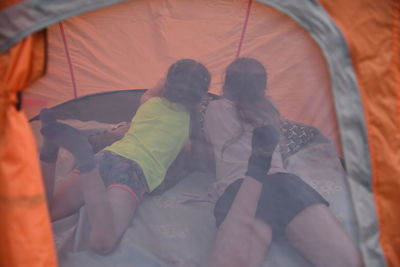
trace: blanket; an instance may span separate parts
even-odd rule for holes
[[[142,203],[138,208],[133,221],[125,233],[119,245],[111,254],[104,256],[95,254],[88,249],[88,231],[90,227],[84,206],[78,213],[53,224],[56,244],[59,256],[59,263],[61,267],[96,266],[113,267],[128,266],[133,267],[154,266],[197,267],[206,266],[209,253],[217,230],[213,213],[214,202],[210,201],[193,201],[191,195],[204,196],[205,200],[212,187],[215,180],[211,172],[191,172],[174,187],[157,196],[146,196]],[[345,173],[332,144],[328,142],[314,142],[296,152],[285,159],[285,169],[297,175],[314,188],[330,202],[330,207],[352,239],[357,242],[356,223],[352,208],[352,204],[345,177]],[[283,240],[273,242],[266,256],[264,267],[305,267],[310,265],[302,256]],[[72,157],[68,152],[62,150],[59,156],[56,182],[61,181],[72,167],[73,162]],[[67,123],[84,131],[88,134],[101,130],[110,129],[113,125],[91,122],[67,121]],[[32,125],[39,144],[40,136],[37,132],[39,125]]]

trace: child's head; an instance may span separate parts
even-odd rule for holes
[[[256,127],[257,127],[267,124],[273,124],[278,127],[280,114],[271,102],[265,95],[267,84],[267,75],[266,70],[262,63],[252,58],[238,58],[231,63],[227,68],[223,88],[223,95],[234,102],[238,111],[239,119],[243,122],[248,123]]]
[[[172,102],[181,104],[191,111],[199,102],[203,96],[208,90],[210,83],[211,77],[205,66],[195,60],[189,59],[182,59],[171,65],[169,69],[164,87],[164,97]]]
[[[267,82],[267,74],[265,69],[263,65],[258,61],[254,59],[250,58],[239,58],[234,61],[227,67],[225,77],[225,81],[223,87],[223,94],[235,102],[242,103],[242,102],[249,103],[256,101],[261,98],[264,98]]]

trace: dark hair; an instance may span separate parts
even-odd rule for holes
[[[244,124],[249,124],[254,127],[258,127],[269,124],[275,127],[279,133],[280,116],[279,112],[272,103],[265,95],[267,84],[267,73],[263,64],[256,60],[251,58],[238,58],[229,65],[226,70],[225,79],[223,87],[224,96],[233,101],[236,107],[238,117],[241,122],[242,130],[239,135],[228,141],[224,146],[222,152],[225,150],[226,146],[232,143],[241,137],[244,131]]]
[[[193,169],[196,165],[192,163],[196,153],[201,143],[200,124],[199,114],[197,108],[202,98],[208,91],[211,79],[210,74],[205,66],[195,60],[189,59],[182,59],[171,65],[169,69],[164,87],[164,97],[172,102],[182,104],[190,113],[190,138],[192,145],[192,156],[185,159],[190,162],[188,167]]]
[[[193,110],[207,91],[210,85],[211,77],[206,67],[197,61],[190,59],[182,59],[171,65],[169,69],[164,87],[164,97],[170,101],[176,103],[181,104],[189,110]]]

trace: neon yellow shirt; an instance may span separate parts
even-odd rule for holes
[[[161,184],[169,167],[185,144],[189,137],[190,115],[183,106],[171,102],[164,98],[157,97],[153,97],[140,106],[132,120],[130,128],[123,138],[105,149],[113,152],[119,155],[134,161],[139,164],[143,171],[150,190],[151,191]]]

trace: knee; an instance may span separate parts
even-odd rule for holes
[[[327,260],[326,264],[320,265],[323,266],[333,266],[354,267],[362,267],[364,266],[361,255],[357,248],[352,244],[341,244],[343,245],[339,248],[340,247],[333,248],[334,251],[330,251],[331,256],[326,259]],[[325,253],[329,253],[330,252],[325,252]]]
[[[110,235],[104,234],[100,235],[92,235],[90,238],[90,247],[95,253],[99,254],[104,255],[108,254],[112,252],[116,246],[118,242],[117,243],[118,240]]]
[[[267,224],[263,221],[258,219],[255,219],[253,223],[252,228],[254,235],[259,240],[259,244],[260,243],[267,247],[269,246],[272,240],[272,228]]]
[[[344,252],[342,258],[341,257],[342,262],[341,266],[352,267],[360,267],[364,266],[360,253],[358,252],[356,248],[353,249],[355,250],[350,250]]]

